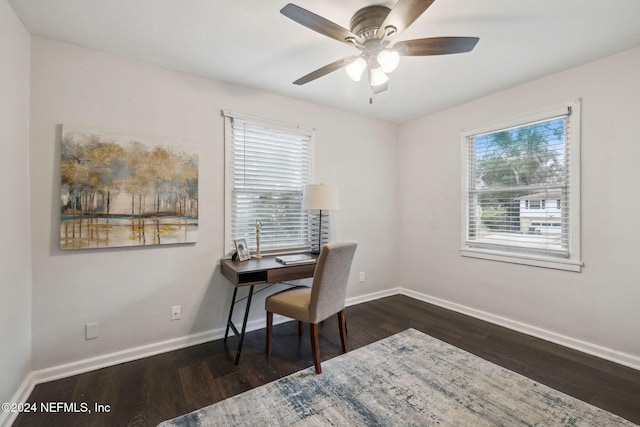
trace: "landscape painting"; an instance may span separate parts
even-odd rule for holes
[[[169,141],[163,138],[66,124],[62,126],[61,167],[61,201],[60,248],[66,250],[195,243],[198,235],[198,155],[184,141]]]

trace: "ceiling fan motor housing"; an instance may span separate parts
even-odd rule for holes
[[[372,6],[368,6],[357,11],[352,17],[350,22],[351,32],[367,40],[378,37],[377,32],[380,27],[391,10],[389,8],[382,6],[374,5]]]

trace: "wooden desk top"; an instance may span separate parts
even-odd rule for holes
[[[316,263],[285,265],[280,263],[275,260],[276,256],[266,256],[260,259],[253,258],[246,261],[233,261],[229,259],[221,259],[221,273],[235,286],[245,286],[266,283],[277,283],[290,280],[294,280],[313,277]]]

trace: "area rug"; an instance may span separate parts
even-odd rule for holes
[[[222,426],[516,426],[630,426],[635,425],[615,415],[573,398],[413,329],[408,330],[324,362],[322,375],[316,375],[313,367],[307,369],[180,417],[161,423],[161,427]]]

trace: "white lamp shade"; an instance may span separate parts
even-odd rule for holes
[[[381,67],[371,69],[371,76],[370,80],[371,86],[377,86],[382,85],[388,81],[388,77]]]
[[[335,210],[339,209],[338,191],[336,186],[328,184],[309,184],[304,187],[303,195],[302,208],[306,210]]]
[[[399,63],[400,57],[399,53],[397,51],[389,50],[381,50],[377,57],[377,60],[381,67],[385,73],[390,73],[395,70]]]
[[[359,81],[367,65],[365,60],[361,57],[360,57],[345,67],[345,69],[350,78],[355,81]]]

